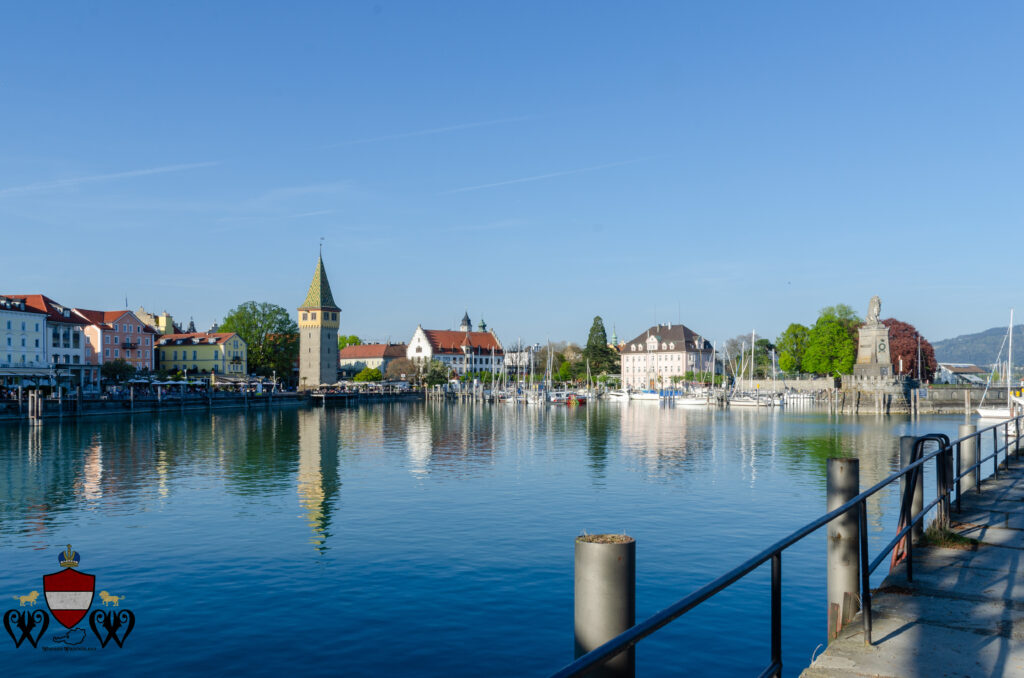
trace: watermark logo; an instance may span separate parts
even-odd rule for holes
[[[120,607],[125,595],[114,595],[105,590],[98,591],[104,609],[95,609],[89,614],[95,598],[96,576],[77,570],[82,557],[68,545],[57,557],[62,570],[43,576],[43,599],[51,615],[67,631],[52,636],[52,641],[68,650],[82,644],[86,637],[86,631],[76,626],[88,616],[88,625],[104,649],[111,641],[121,648],[136,624],[133,611]],[[38,646],[50,624],[49,614],[37,606],[40,592],[33,590],[27,594],[11,596],[19,602],[19,608],[6,611],[3,616],[3,626],[18,648],[27,641],[34,648]]]

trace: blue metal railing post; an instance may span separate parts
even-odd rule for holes
[[[771,594],[771,658],[772,666],[777,668],[777,676],[782,676],[781,612],[781,551],[773,554],[771,561],[771,579],[772,583]]]

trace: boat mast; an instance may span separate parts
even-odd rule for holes
[[[1013,417],[1011,387],[1011,381],[1013,365],[1012,360],[1012,347],[1013,317],[1013,310],[1011,307],[1010,316],[1008,354],[1006,383],[1007,393],[1007,405],[1009,416]]]

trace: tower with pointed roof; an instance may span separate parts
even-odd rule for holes
[[[468,332],[472,331],[472,324],[467,310],[465,313],[460,325],[460,331],[464,332]]]
[[[304,302],[298,309],[298,323],[300,338],[299,373],[299,390],[315,390],[321,384],[332,384],[337,381],[338,363],[338,336],[341,309],[335,304],[321,255],[318,260],[310,286]]]

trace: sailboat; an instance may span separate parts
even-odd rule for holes
[[[1005,406],[991,406],[987,407],[983,406],[984,400],[984,396],[982,402],[976,410],[981,418],[1005,420],[1016,416],[1017,407],[1014,402],[1012,383],[1013,366],[1012,353],[1013,309],[1010,310],[1010,321],[1008,333],[1008,354],[1006,376],[1006,387],[1007,393]]]

